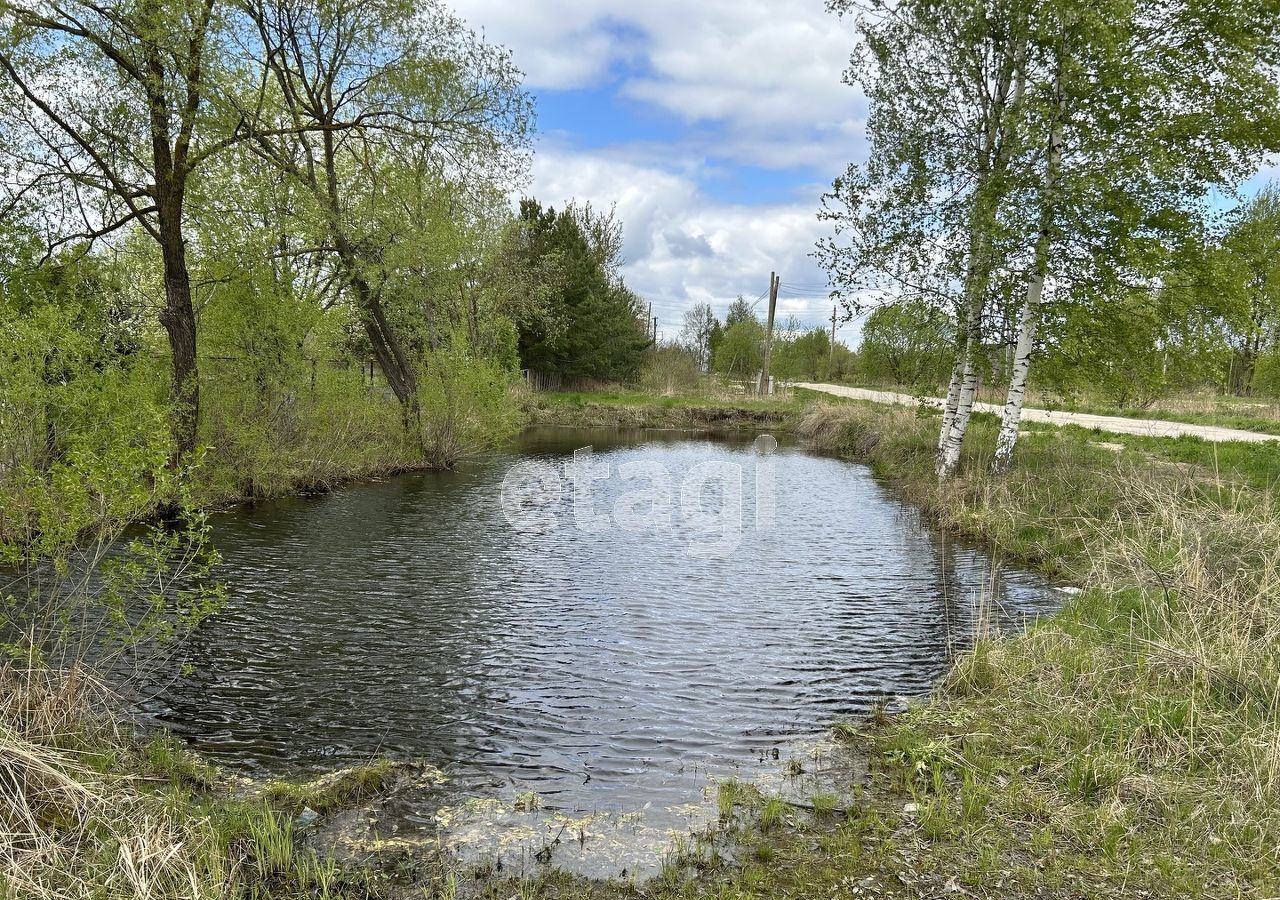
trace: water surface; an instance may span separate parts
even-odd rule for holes
[[[422,758],[446,771],[453,791],[475,795],[536,791],[546,809],[572,813],[672,808],[695,801],[708,776],[768,762],[779,749],[818,735],[834,721],[864,715],[878,700],[926,693],[972,630],[974,598],[988,596],[1006,626],[1051,608],[1053,595],[1039,578],[1019,571],[995,571],[982,551],[944,539],[927,528],[861,466],[814,454],[792,443],[765,459],[748,439],[716,439],[672,433],[544,429],[527,432],[512,448],[451,472],[406,476],[220,515],[213,526],[231,599],[227,612],[201,629],[190,649],[196,673],[169,688],[158,714],[202,750],[229,765],[258,773],[287,774],[387,756]],[[614,476],[594,484],[596,514],[612,512],[620,495],[641,483],[617,477],[618,466],[643,462],[672,473],[671,524],[639,531],[576,528],[572,489],[523,504],[549,521],[516,529],[507,522],[501,502],[503,477],[518,462],[562,464],[587,445]],[[732,487],[714,480],[698,492],[705,519],[690,522],[680,485],[705,463],[741,467],[743,530],[733,552],[707,558]],[[774,527],[757,528],[757,484],[762,461],[773,465]],[[431,828],[433,797],[399,804],[393,829]]]

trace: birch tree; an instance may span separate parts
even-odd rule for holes
[[[1030,127],[1046,136],[1038,194],[1039,226],[1029,268],[1014,363],[993,464],[995,473],[1008,471],[1016,444],[1045,282],[1051,276],[1063,284],[1059,293],[1070,303],[1073,283],[1090,293],[1130,295],[1157,276],[1203,219],[1203,199],[1211,187],[1227,192],[1256,169],[1265,150],[1276,147],[1279,103],[1273,72],[1279,61],[1275,10],[1231,2],[1094,3],[1060,2],[1046,5],[1035,23],[1029,76],[1046,99]]]
[[[718,323],[709,304],[700,303],[687,310],[684,316],[680,339],[693,355],[696,364],[700,371],[706,371],[710,368],[712,335]]]
[[[993,278],[1017,233],[1016,224],[999,216],[1016,181],[1016,163],[1024,153],[1018,129],[1023,103],[1029,5],[1015,0],[860,5],[854,0],[835,0],[827,5],[835,12],[857,16],[860,39],[845,81],[862,87],[868,97],[870,153],[867,163],[850,167],[824,199],[823,217],[835,224],[835,237],[820,244],[818,254],[851,313],[858,308],[860,295],[920,299],[947,308],[956,320],[957,348],[938,439],[938,470],[944,476],[957,467],[976,391],[984,309],[990,297]]]

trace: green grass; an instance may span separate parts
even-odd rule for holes
[[[268,806],[295,816],[309,809],[323,816],[340,809],[347,808],[386,789],[394,778],[395,766],[391,760],[380,760],[371,764],[343,769],[328,773],[306,782],[278,781],[268,782],[261,795]]]
[[[1019,444],[1014,472],[999,480],[988,475],[997,424],[992,416],[976,416],[958,477],[940,484],[932,472],[937,413],[849,401],[800,410],[804,397],[786,401],[662,398],[619,392],[604,395],[539,395],[536,402],[549,419],[574,411],[629,410],[627,421],[708,421],[704,409],[731,410],[746,424],[759,412],[775,417],[827,452],[863,462],[942,529],[983,542],[996,558],[1036,567],[1084,587],[1061,611],[1020,635],[983,637],[956,664],[934,696],[898,715],[880,714],[833,732],[866,755],[871,780],[846,809],[830,797],[812,797],[809,811],[732,780],[718,786],[719,827],[686,842],[660,877],[642,884],[580,880],[552,870],[475,880],[435,860],[388,873],[381,865],[342,867],[315,857],[294,832],[293,818],[304,806],[326,815],[386,787],[389,763],[304,784],[274,783],[255,799],[226,796],[214,771],[163,739],[140,748],[94,736],[70,740],[75,730],[52,719],[49,757],[85,783],[106,783],[130,817],[106,817],[111,806],[86,805],[101,827],[76,828],[77,805],[50,808],[40,827],[91,842],[148,813],[157,846],[181,836],[186,859],[209,897],[453,897],[626,898],[917,897],[1266,897],[1280,895],[1280,512],[1273,493],[1280,467],[1275,446],[1098,434],[1079,428],[1030,427]],[[112,873],[110,839],[80,858],[83,871]],[[22,710],[53,708],[43,700]]]
[[[708,386],[704,391],[663,396],[622,389],[602,392],[551,392],[532,394],[525,400],[525,417],[530,424],[546,424],[582,427],[599,426],[711,430],[722,429],[765,428],[782,431],[793,429],[806,402],[799,396],[762,398],[729,393]]]
[[[726,853],[701,852],[701,865],[670,869],[659,881],[639,888],[549,875],[525,885],[525,897],[574,898],[942,897],[1271,897],[1280,892],[1280,514],[1270,491],[1273,447],[1100,436],[1078,428],[1030,430],[1020,444],[1015,472],[1002,480],[987,476],[996,429],[992,417],[977,417],[958,478],[940,484],[932,472],[936,414],[852,402],[827,406],[800,421],[800,432],[828,451],[866,462],[941,527],[985,542],[997,558],[1021,560],[1085,586],[1060,613],[1020,635],[984,638],[958,662],[934,697],[897,716],[882,715],[835,732],[864,751],[872,767],[872,781],[844,816],[831,816],[828,798],[813,798],[817,816],[785,816],[780,800],[741,804],[734,786],[720,791]],[[483,889],[481,897],[511,896],[500,882]]]

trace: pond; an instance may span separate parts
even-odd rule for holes
[[[230,596],[229,610],[200,630],[188,650],[194,673],[168,686],[154,714],[203,752],[251,775],[290,775],[386,757],[423,759],[449,777],[408,792],[377,814],[383,834],[437,833],[446,803],[495,797],[478,833],[494,841],[494,808],[511,809],[512,797],[535,796],[537,816],[609,816],[668,835],[691,821],[713,779],[772,765],[820,737],[833,722],[862,717],[878,702],[926,693],[982,618],[1008,628],[1054,608],[1057,598],[1042,578],[993,565],[983,552],[930,531],[864,467],[816,454],[794,442],[649,431],[533,429],[506,450],[449,472],[408,475],[216,516],[213,530]]]

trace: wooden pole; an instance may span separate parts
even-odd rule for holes
[[[758,391],[761,396],[770,392],[770,377],[771,347],[775,321],[776,305],[780,284],[780,277],[775,273],[771,273],[770,280],[769,304],[763,364]]]
[[[837,306],[833,304],[833,311],[831,319],[832,324],[831,337],[829,351],[829,371],[828,376],[831,377],[831,370],[834,364],[834,349],[836,338]]]

